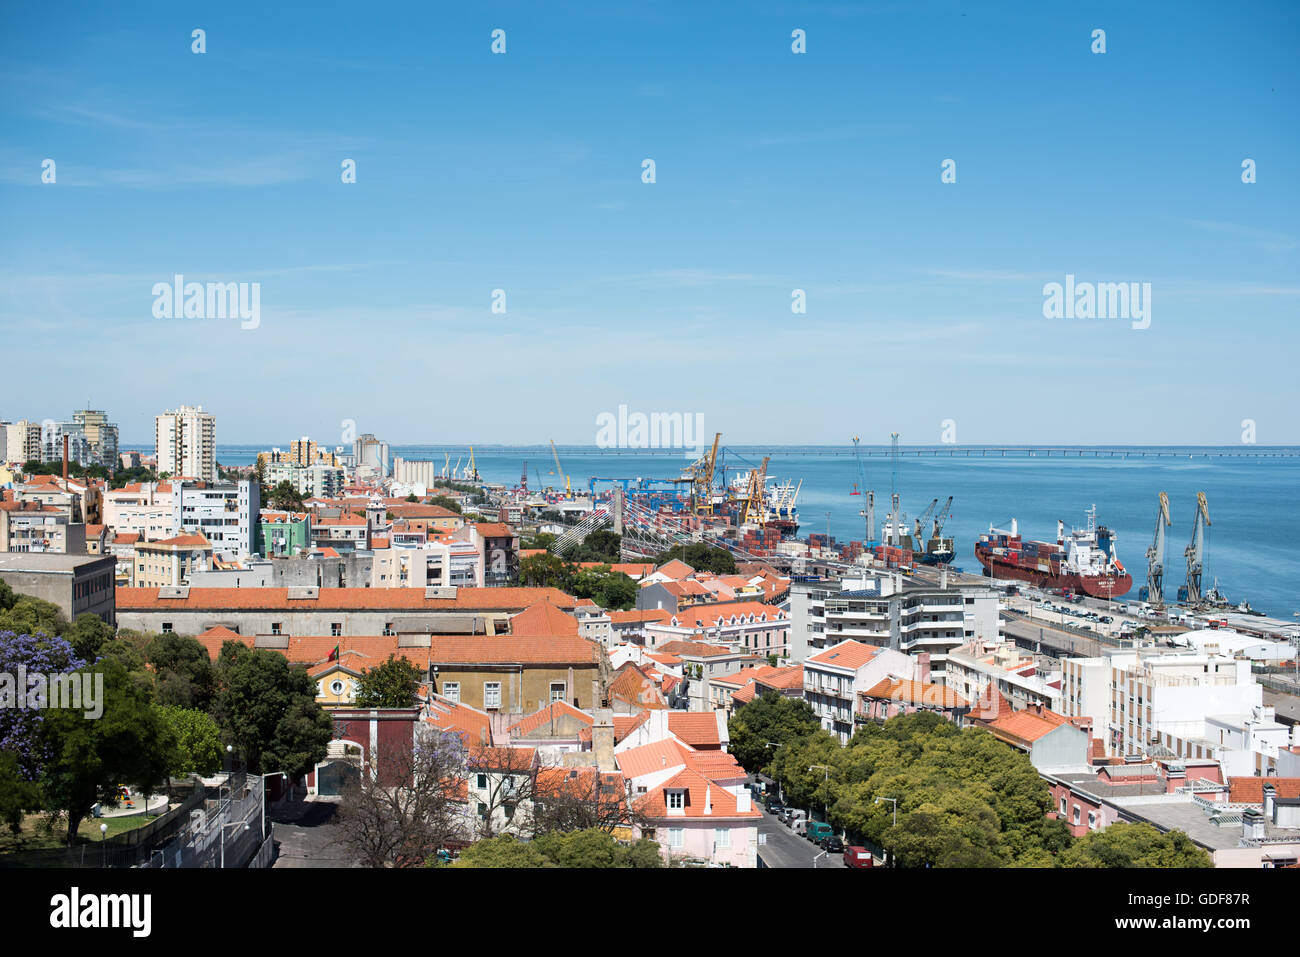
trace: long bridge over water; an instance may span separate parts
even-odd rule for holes
[[[1300,458],[1300,447],[1257,446],[1225,447],[1108,447],[1086,446],[968,446],[949,444],[932,446],[899,446],[899,457],[954,457],[961,458],[996,457],[1029,458],[1172,458]],[[765,448],[733,445],[725,451],[778,457],[829,456],[854,456],[854,447],[810,447],[776,446]],[[558,453],[565,455],[637,456],[659,455],[682,458],[686,451],[680,448],[599,448],[588,446],[557,446]],[[475,445],[478,454],[529,452],[550,453],[550,446],[499,446]],[[406,446],[417,452],[468,453],[469,445]],[[865,456],[889,457],[893,452],[886,446],[861,446],[860,453]]]

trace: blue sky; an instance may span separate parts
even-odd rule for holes
[[[697,412],[731,444],[872,442],[939,443],[942,420],[954,419],[959,443],[1236,444],[1249,417],[1261,444],[1300,444],[1296,317],[1300,314],[1300,8],[1293,4],[1040,4],[660,4],[413,4],[406,11],[361,4],[49,4],[6,7],[0,40],[0,319],[6,331],[0,418],[64,418],[86,401],[113,412],[128,443],[150,438],[154,413],[187,402],[216,412],[219,443],[283,442],[305,433],[334,445],[345,418],[396,443],[593,443],[600,412]],[[1127,321],[1044,319],[1043,283],[1077,279],[1152,283],[1152,326],[1135,331]],[[154,318],[152,287],[179,272],[189,280],[261,283],[261,324]],[[792,289],[806,290],[807,314],[791,314]],[[507,314],[490,312],[492,289],[506,290]],[[492,29],[506,30],[507,53],[490,53]],[[1242,159],[1257,162],[1258,183],[1241,183]],[[807,31],[807,54],[791,53],[793,29]],[[40,183],[43,159],[56,160],[57,183]],[[940,183],[941,162],[956,160],[957,183]],[[357,161],[357,183],[339,182],[345,158]],[[206,54],[191,53],[192,29],[206,30]],[[657,183],[641,182],[642,159],[655,159]],[[1090,52],[1093,29],[1106,30],[1106,53]]]

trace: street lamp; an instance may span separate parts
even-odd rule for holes
[[[881,801],[887,801],[893,805],[893,810],[894,816],[893,821],[894,827],[898,827],[898,797],[879,797],[871,804],[880,804]]]
[[[100,827],[102,855],[102,866],[106,868],[106,835],[108,828],[106,823],[101,823]]]

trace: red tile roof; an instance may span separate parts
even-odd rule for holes
[[[632,609],[627,611],[609,611],[608,615],[612,625],[635,623],[641,623],[655,621],[667,621],[672,618],[672,613],[663,609]]]
[[[576,636],[580,630],[576,619],[548,602],[537,602],[512,617],[510,623],[511,634],[523,636]]]
[[[553,725],[561,716],[568,716],[588,726],[594,726],[594,718],[587,713],[563,701],[557,701],[530,715],[510,727],[511,734],[515,736],[527,735],[544,727]]]
[[[519,772],[532,769],[537,766],[537,749],[530,747],[493,747],[475,746],[470,748],[467,758],[467,766],[472,769],[492,771]]]
[[[718,726],[718,720],[714,712],[688,712],[675,710],[668,713],[668,727],[670,732],[687,744],[695,748],[710,747],[716,748],[722,744]]]
[[[844,668],[855,671],[868,663],[884,650],[879,647],[852,640],[847,640],[824,650],[807,660],[806,664],[817,664]]]
[[[514,538],[515,532],[509,525],[502,523],[483,523],[475,525],[479,535],[484,538]]]
[[[614,715],[612,721],[614,729],[614,736],[616,744],[623,740],[637,728],[646,722],[650,714],[649,710],[640,710],[634,715]]]
[[[441,665],[502,664],[551,664],[564,666],[598,664],[600,651],[598,643],[581,637],[473,636],[435,636],[431,640],[431,648],[427,650],[429,663]]]
[[[421,588],[320,588],[316,598],[288,599],[289,588],[224,588],[190,587],[187,598],[159,598],[159,589],[134,587],[116,589],[116,606],[118,610],[291,610],[296,609],[379,610],[403,608],[456,611],[467,610],[516,611],[540,602],[548,602],[562,608],[574,607],[574,599],[556,588],[461,588],[454,599],[426,599]]]
[[[715,819],[759,819],[762,815],[752,804],[748,812],[738,812],[736,798],[727,790],[691,768],[686,768],[668,781],[651,791],[635,803],[636,809],[646,817],[661,822],[670,821],[676,817]],[[668,814],[665,792],[669,790],[685,790],[683,813]]]
[[[918,681],[887,678],[861,694],[866,698],[885,699],[910,705],[937,707],[948,709],[965,707],[969,704],[965,699],[947,687]]]
[[[1266,784],[1272,784],[1275,790],[1275,797],[1279,799],[1300,799],[1300,777],[1272,777],[1243,776],[1228,778],[1229,790],[1229,801],[1235,803],[1263,804],[1263,789]]]
[[[491,722],[489,714],[463,704],[452,702],[438,695],[434,695],[430,700],[424,720],[439,730],[458,733],[466,744],[476,744],[482,746],[492,745]]]

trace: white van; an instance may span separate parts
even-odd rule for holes
[[[787,825],[794,831],[799,834],[803,834],[806,827],[807,819],[807,812],[801,809],[796,809],[791,812]]]

